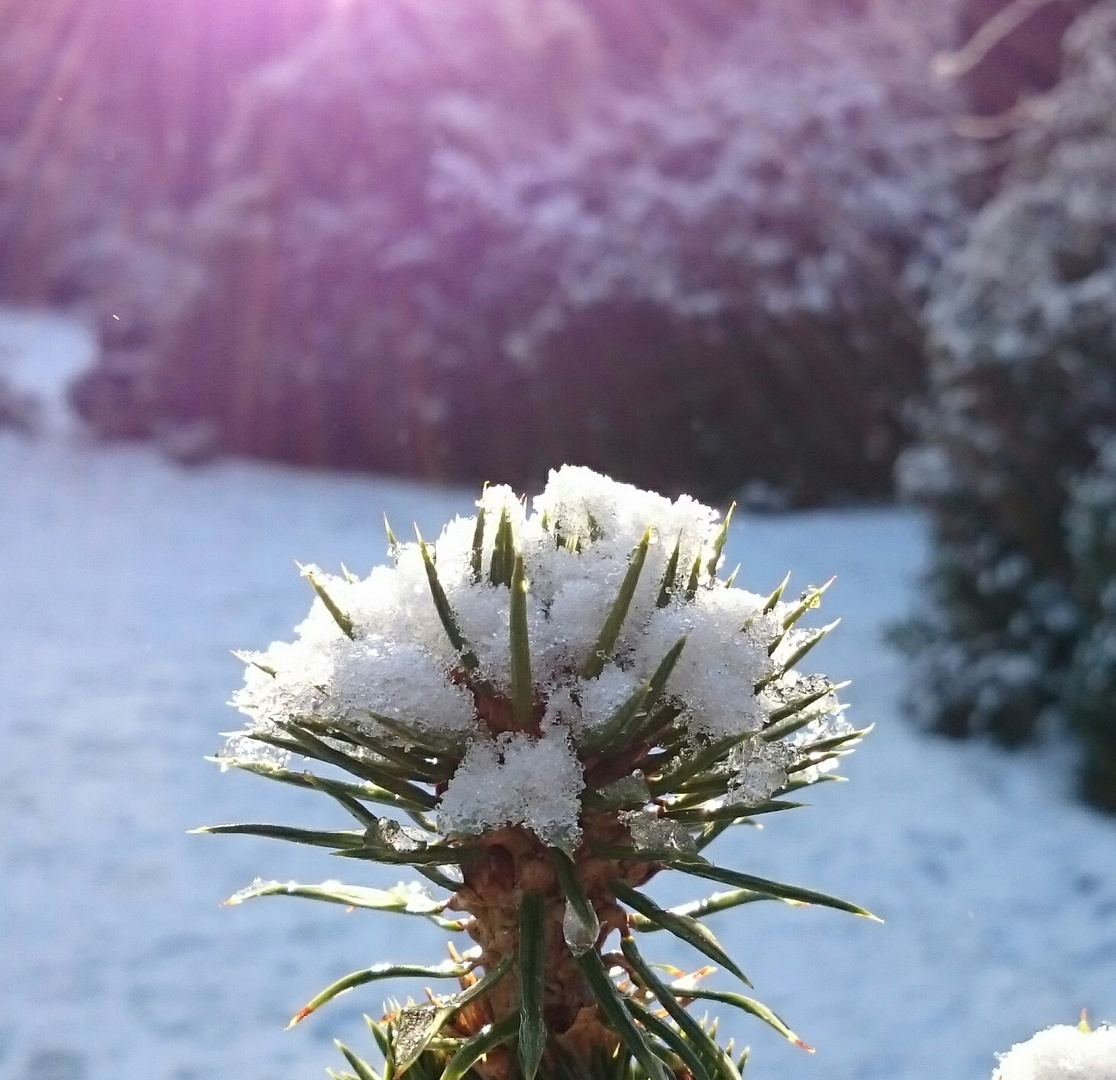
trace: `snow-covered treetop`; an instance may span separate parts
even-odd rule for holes
[[[782,668],[808,635],[785,622],[795,605],[739,589],[716,576],[726,532],[716,511],[685,496],[673,501],[575,466],[556,470],[530,508],[507,487],[487,487],[474,517],[451,520],[434,543],[390,541],[394,565],[378,566],[364,579],[303,568],[318,595],[294,642],[275,642],[266,652],[247,655],[246,682],[233,701],[251,722],[224,750],[230,758],[276,753],[253,736],[283,736],[283,723],[311,718],[369,733],[400,746],[451,746],[459,766],[441,793],[439,824],[444,833],[465,834],[525,823],[544,841],[567,846],[577,839],[585,765],[619,729],[617,717],[662,676],[679,724],[692,744],[735,739],[729,797],[742,803],[761,802],[785,785],[795,747],[848,730],[829,684]],[[757,735],[777,710],[814,692],[809,719],[786,740],[765,742]]]

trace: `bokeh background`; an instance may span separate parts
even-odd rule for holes
[[[839,574],[830,609],[846,621],[818,664],[853,681],[855,717],[878,728],[848,769],[854,784],[818,792],[819,808],[737,843],[729,859],[867,903],[888,919],[885,928],[849,925],[828,913],[751,912],[719,922],[764,997],[821,1049],[815,1060],[726,1017],[733,1033],[756,1048],[750,1076],[844,1080],[988,1077],[998,1052],[1049,1023],[1116,1017],[1116,156],[1116,0],[0,0],[0,848],[0,1080],[260,1080],[325,1075],[334,1036],[353,1039],[379,996],[353,997],[289,1034],[282,1024],[317,988],[361,963],[390,958],[398,927],[276,900],[225,911],[217,903],[254,876],[328,878],[333,867],[258,843],[184,836],[190,826],[238,817],[307,820],[302,799],[217,772],[202,760],[237,719],[223,704],[240,677],[229,652],[288,635],[309,602],[292,559],[366,570],[385,556],[381,514],[434,534],[485,479],[537,492],[551,467],[577,462],[656,490],[740,505],[728,546],[745,586],[765,593],[791,568],[800,587]]]

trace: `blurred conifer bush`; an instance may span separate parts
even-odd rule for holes
[[[79,276],[99,279],[109,351],[97,382],[81,396],[99,427],[137,433],[165,422],[215,421],[229,450],[313,463],[373,468],[452,480],[501,475],[526,485],[542,478],[547,462],[570,457],[663,488],[719,496],[753,479],[787,502],[885,495],[895,452],[908,436],[900,402],[921,386],[923,362],[916,307],[958,216],[948,92],[930,76],[929,56],[944,41],[951,8],[890,0],[868,3],[585,0],[347,1],[241,81],[202,193],[169,217],[154,215],[101,239]]]
[[[951,735],[989,732],[1010,744],[1030,739],[1046,722],[1065,720],[1083,736],[1085,792],[1095,801],[1116,808],[1116,733],[1111,712],[1116,675],[1112,614],[1114,471],[1111,437],[1116,428],[1116,206],[1111,198],[1116,180],[1116,4],[1105,2],[1085,14],[1066,35],[1067,71],[1060,85],[1032,109],[1034,119],[1018,136],[1011,166],[1000,194],[982,210],[968,242],[938,283],[927,313],[933,348],[931,401],[921,420],[924,443],[901,460],[900,478],[908,493],[930,510],[935,532],[929,613],[906,626],[901,635],[918,658],[920,677],[912,698],[926,722]]]

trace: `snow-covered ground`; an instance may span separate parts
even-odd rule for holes
[[[45,435],[58,436],[72,433],[76,423],[66,406],[66,391],[70,382],[92,364],[95,354],[95,343],[86,326],[77,319],[63,318],[38,310],[4,310],[0,315],[0,379],[15,391],[33,395],[42,408],[38,421]]]
[[[314,991],[348,970],[382,959],[441,959],[441,934],[419,922],[278,898],[222,910],[219,901],[256,876],[318,880],[340,873],[383,885],[398,876],[264,841],[185,835],[194,825],[234,820],[336,821],[321,799],[244,775],[222,774],[202,760],[239,721],[224,704],[242,669],[228,651],[288,636],[311,599],[293,559],[365,569],[384,558],[383,512],[401,527],[416,519],[427,536],[470,502],[470,494],[241,462],[184,472],[145,448],[93,448],[57,439],[32,443],[0,431],[0,899],[0,1080],[303,1080],[339,1063],[330,1041],[335,1035],[367,1047],[358,1016],[408,985],[348,995],[289,1033],[283,1024]],[[881,627],[907,610],[925,545],[921,521],[908,512],[871,510],[741,519],[729,540],[728,559],[743,562],[741,582],[764,590],[791,567],[800,586],[839,574],[824,614],[844,616],[842,628],[818,653],[821,668],[849,679],[855,718],[878,727],[846,769],[853,783],[818,788],[813,808],[775,817],[764,831],[727,839],[722,861],[863,902],[887,919],[883,926],[824,910],[755,906],[713,920],[766,1000],[818,1049],[816,1057],[799,1052],[755,1024],[726,1015],[722,1025],[753,1046],[752,1080],[988,1080],[998,1051],[1087,1007],[1094,1019],[1116,1018],[1116,824],[1071,802],[1064,770],[1045,759],[923,740],[896,714],[902,662],[880,644]],[[23,370],[68,370],[81,337],[46,320],[40,333],[22,333]],[[658,934],[651,953],[689,964],[693,958]],[[674,900],[693,895],[689,879],[664,882],[660,894]]]

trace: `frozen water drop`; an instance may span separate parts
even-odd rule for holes
[[[595,946],[600,929],[599,920],[591,907],[583,915],[571,901],[567,900],[563,917],[563,934],[566,942],[575,956],[580,956]]]

